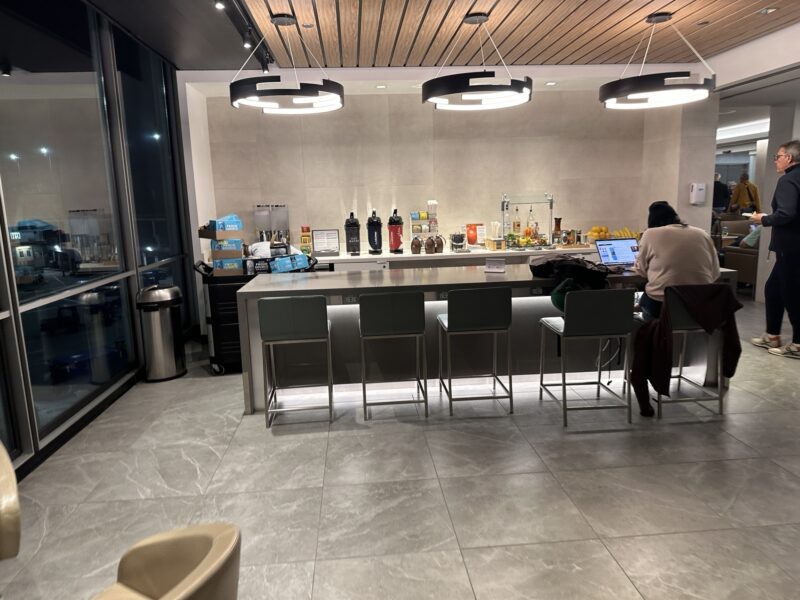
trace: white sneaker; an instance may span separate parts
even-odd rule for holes
[[[780,336],[772,336],[766,333],[761,336],[753,338],[750,340],[753,345],[760,347],[771,349],[779,348],[781,345],[781,340]]]
[[[800,344],[795,344],[791,343],[784,346],[776,348],[770,348],[769,353],[773,355],[787,357],[791,358],[800,359]]]

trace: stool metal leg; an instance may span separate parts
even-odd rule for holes
[[[630,363],[629,362],[630,358],[631,334],[625,336],[625,355],[623,361],[623,395],[627,403],[627,412],[628,424],[632,423],[632,403],[630,385],[626,386]]]
[[[270,409],[271,401],[270,380],[271,376],[269,370],[269,360],[268,356],[269,348],[268,344],[262,344],[262,358],[264,377],[265,407],[265,419],[266,427],[270,428],[271,423],[270,418]]]
[[[493,393],[496,392],[497,368],[497,333],[495,332],[492,337],[493,337],[493,359],[492,376],[493,374],[492,383]]]
[[[443,349],[443,329],[441,325],[437,323],[438,335],[438,370],[439,392],[440,396],[442,391],[443,363],[442,357]]]
[[[363,414],[365,422],[368,418],[368,412],[366,390],[366,341],[363,336],[361,339],[361,371],[362,393]]]
[[[682,336],[681,347],[679,354],[678,376],[677,385],[677,389],[680,390],[681,381],[683,376],[683,371],[685,356],[687,345],[688,333],[684,332]]]
[[[447,392],[449,404],[449,412],[450,416],[453,416],[453,402],[452,397],[453,393],[452,384],[452,371],[451,348],[450,332],[446,332],[445,336],[447,347],[446,351],[447,365],[447,373],[448,379]]]
[[[508,377],[509,413],[514,414],[513,395],[512,368],[511,351],[511,333],[509,329],[506,333],[507,341],[507,361]]]
[[[329,423],[332,423],[333,419],[333,384],[332,361],[331,339],[329,333],[326,344],[328,373],[328,385],[329,407]]]
[[[597,378],[597,385],[596,396],[599,400],[600,396],[601,385],[602,367],[602,357],[603,339],[598,340],[598,346],[597,363],[598,367]],[[563,353],[563,347],[562,350]]]
[[[567,402],[566,379],[566,373],[565,356],[566,344],[564,339],[561,339],[561,369],[562,391],[562,402],[563,422],[563,426],[567,427],[568,424],[567,419]]]
[[[541,402],[543,400],[544,380],[544,367],[545,339],[546,331],[543,325],[540,323],[540,356],[539,367],[540,375],[539,398]]]
[[[428,392],[427,371],[427,359],[426,346],[424,334],[419,337],[422,349],[422,369],[423,391],[425,406],[425,417],[427,418],[429,415]]]
[[[723,415],[723,407],[724,385],[723,379],[722,356],[722,341],[720,340],[718,345],[717,356],[717,387],[719,415]]]

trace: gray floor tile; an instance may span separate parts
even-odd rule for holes
[[[304,561],[314,560],[316,549],[322,488],[309,488],[305,489],[206,496],[201,510],[196,517],[196,522],[221,521],[233,523],[242,530],[242,545],[241,562],[242,566]]]
[[[2,600],[71,600],[92,598],[114,583],[115,577],[111,576],[101,577],[69,578],[53,580],[43,580],[35,578],[17,578],[2,591]]]
[[[428,479],[437,477],[424,434],[420,431],[416,433],[394,433],[348,436],[335,436],[329,440],[325,470],[325,485],[353,484],[414,479]]]
[[[757,452],[715,426],[691,425],[683,427],[664,428],[648,431],[639,429],[622,432],[587,433],[583,435],[564,436],[557,440],[534,442],[534,447],[548,466],[554,470],[574,470],[626,466],[749,457],[757,456]]]
[[[738,439],[766,456],[800,455],[800,411],[782,411],[774,412],[727,415],[723,426],[725,430]]]
[[[800,477],[800,456],[783,456],[771,458],[774,462],[790,472]]]
[[[225,450],[225,446],[211,446],[202,442],[194,441],[179,445],[131,451],[123,455],[113,466],[112,472],[102,478],[89,496],[87,501],[103,501],[190,496],[201,495],[219,464]]]
[[[578,598],[588,600],[633,600],[642,598],[600,540],[550,543],[522,546],[513,546],[464,550],[464,558],[476,596],[481,600],[507,600],[569,598]]]
[[[371,600],[379,598],[383,600],[466,600],[474,598],[460,552],[456,551],[429,552],[422,554],[409,554],[375,557],[317,561],[314,580],[314,600]]]
[[[434,480],[414,480],[347,486],[326,487],[324,492],[317,558],[337,558],[432,551],[456,548],[457,544],[438,482]]]
[[[428,424],[424,416],[424,412],[419,412],[415,405],[380,406],[371,408],[370,418],[365,420],[360,402],[336,406],[334,422],[330,426],[330,436],[349,436],[361,434],[388,433],[410,433],[422,431]]]
[[[649,600],[728,599],[732,598],[788,600],[797,597],[797,583],[747,541],[747,533],[738,530],[639,537],[609,540],[607,544],[611,552],[642,594]]]
[[[734,524],[741,526],[765,525],[800,522],[800,478],[788,472],[767,459],[748,459],[676,465],[668,466],[669,473],[684,484],[695,498],[702,500]]]
[[[314,438],[328,438],[330,424],[327,419],[322,420],[308,419],[308,415],[304,413],[293,413],[297,422],[287,423],[285,417],[282,417],[282,422],[267,429],[264,414],[244,415],[231,441],[231,446],[261,445],[275,441],[281,441]]]
[[[800,583],[800,523],[790,525],[780,525],[765,527],[748,528],[744,532],[747,540],[766,556],[796,580]]]
[[[154,500],[121,501],[102,503],[81,503],[62,524],[45,535],[39,551],[18,576],[24,579],[36,578],[46,580],[101,576],[109,577],[113,579],[119,559],[130,546],[150,535],[189,525],[198,511],[198,503],[188,499],[158,499]]]
[[[425,434],[439,477],[456,477],[514,473],[538,472],[545,471],[546,468],[532,447],[510,419],[490,419],[471,423],[455,423],[445,429],[428,430]]]
[[[464,478],[442,479],[441,484],[459,541],[462,548],[595,538],[595,534],[552,476],[547,473],[537,473]]]
[[[299,562],[293,563],[242,567],[240,571],[238,596],[238,600],[311,600],[314,571],[314,562]]]
[[[207,489],[206,494],[248,492],[317,487],[322,487],[327,443],[326,437],[297,438],[283,438],[278,441],[249,444],[231,444],[218,467]]]
[[[612,537],[726,528],[733,525],[720,516],[707,504],[690,492],[669,470],[671,465],[630,467],[588,471],[563,471],[556,474],[565,491],[587,519],[595,531],[602,537]]]

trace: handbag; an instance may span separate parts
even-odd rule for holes
[[[553,306],[563,313],[565,308],[566,295],[570,292],[583,290],[587,288],[579,283],[572,278],[566,278],[553,289],[550,296]]]

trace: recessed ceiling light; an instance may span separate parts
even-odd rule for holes
[[[711,22],[707,20],[703,20],[698,22],[697,25],[702,27],[707,26],[711,24]]]
[[[48,155],[50,151],[49,150],[47,147],[41,147],[39,150],[42,155]]]
[[[9,159],[13,161],[15,161],[19,160],[20,156],[14,153],[12,153],[9,155]]]
[[[556,86],[557,84],[558,83],[553,81],[549,81],[544,85],[549,86]]]
[[[302,26],[303,28],[310,29],[314,27],[314,24],[312,23],[303,23]]]
[[[776,11],[778,9],[774,7],[766,7],[768,8],[763,8],[758,11],[760,15],[768,15]]]
[[[387,87],[386,85],[380,84],[375,86],[377,90],[378,89],[386,89]]]
[[[214,7],[218,10],[224,10],[225,8],[225,6],[224,2],[218,1],[216,3],[215,1]]]

